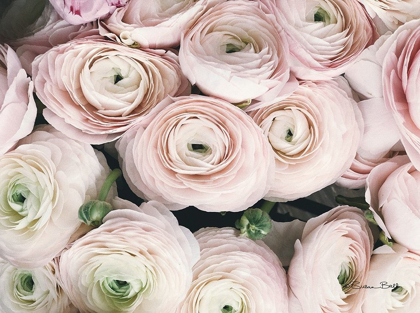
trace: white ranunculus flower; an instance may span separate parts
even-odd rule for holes
[[[114,210],[105,217],[104,222],[99,228],[93,230],[77,241],[62,253],[60,261],[60,274],[63,287],[71,300],[81,313],[91,312],[112,313],[120,312],[135,313],[173,313],[184,298],[192,281],[192,268],[199,258],[199,248],[197,242],[189,230],[180,226],[171,212],[162,204],[155,201],[144,203],[139,207],[132,203],[117,198],[113,203]]]
[[[0,307],[0,311],[6,313],[24,313],[28,312],[39,313],[74,313],[78,311],[71,303],[69,299],[59,284],[57,273],[57,265],[56,260],[50,262],[45,266],[33,269],[23,269],[17,268],[0,258],[0,284],[1,288]]]
[[[89,145],[72,140],[49,126],[39,128],[26,138],[20,141],[16,149],[0,157],[0,257],[19,267],[33,268],[45,265],[55,257],[66,245],[71,236],[80,226],[81,222],[78,218],[78,211],[81,205],[90,200],[96,199],[100,189],[109,171],[105,158],[101,153],[97,152]]]

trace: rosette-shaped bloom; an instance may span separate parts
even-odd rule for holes
[[[201,251],[200,259],[194,267],[193,272],[193,282],[190,288],[188,295],[179,309],[177,313],[196,313],[229,312],[257,313],[261,312],[272,313],[288,313],[286,273],[276,255],[261,241],[253,241],[247,238],[239,237],[239,232],[231,228],[208,228],[198,231],[195,235],[200,245]]]
[[[356,0],[298,0],[294,1],[284,0],[258,0],[272,7],[267,13],[274,13],[279,23],[286,31],[292,57],[291,69],[298,78],[312,80],[325,80],[342,74],[345,70],[367,46],[373,43],[377,35],[373,22],[362,5]]]
[[[78,215],[79,206],[90,200],[96,199],[100,189],[109,171],[105,158],[101,153],[97,152],[90,146],[70,139],[50,126],[45,126],[38,129],[21,141],[16,149],[0,157],[0,257],[18,267],[31,268],[43,266],[51,260],[65,247],[71,236],[81,225]]]
[[[79,40],[53,48],[43,55],[35,60],[33,67],[33,77],[37,95],[47,108],[43,112],[45,119],[56,128],[70,137],[87,143],[96,144],[112,141],[120,136],[137,121],[141,119],[146,115],[162,100],[168,96],[175,96],[185,93],[189,94],[190,86],[187,80],[182,74],[175,54],[169,51],[158,50],[154,51],[134,49],[110,42],[98,40]]]
[[[365,285],[369,268],[370,259],[373,247],[373,238],[368,223],[361,210],[353,207],[341,206],[308,221],[304,228],[301,240],[297,240],[295,244],[295,252],[288,271],[288,281],[291,289],[290,298],[290,312],[317,313],[335,312],[360,313],[364,298],[365,290],[352,288],[355,284]]]
[[[362,308],[364,313],[407,313],[418,312],[420,309],[420,256],[407,250],[406,248],[395,243],[391,249],[389,246],[382,246],[376,249],[373,253],[370,264],[370,269],[366,285],[375,288],[369,288],[366,292],[366,297]]]
[[[367,10],[372,18],[378,17],[385,25],[389,30],[394,31],[400,26],[411,20],[420,18],[420,8],[419,3],[415,0],[358,0],[364,4]]]
[[[60,273],[63,287],[71,300],[81,313],[92,312],[120,312],[151,313],[160,312],[165,313],[174,312],[185,296],[192,281],[192,268],[199,258],[199,246],[190,231],[183,227],[179,226],[175,216],[163,205],[154,201],[144,203],[138,208],[128,201],[116,200],[112,205],[118,209],[109,213],[104,219],[105,223],[98,228],[93,230],[78,240],[67,250],[62,253],[60,261]]]
[[[397,29],[397,31],[388,38],[383,46],[386,54],[383,60],[383,68],[382,75],[385,104],[392,114],[398,127],[401,137],[401,141],[405,148],[406,152],[417,169],[420,169],[420,102],[419,104],[420,90],[419,86],[420,80],[420,20],[416,20],[407,23]]]
[[[420,201],[417,190],[420,188],[420,173],[409,160],[407,156],[397,156],[378,166],[372,170],[367,179],[366,183],[366,201],[370,204],[370,208],[374,214],[375,220],[389,238],[393,238],[397,242],[408,248],[412,251],[420,252]]]
[[[93,1],[89,0],[50,0],[50,2],[61,16],[65,20],[70,23],[76,25],[82,24],[106,17],[115,11],[115,9],[121,7],[125,6],[128,0],[97,0]]]
[[[307,196],[334,182],[349,168],[357,150],[360,139],[359,123],[361,123],[361,118],[356,103],[340,86],[346,87],[344,79],[343,80],[314,83],[310,82],[301,83],[297,90],[290,96],[286,98],[266,103],[260,103],[256,108],[253,104],[249,109],[249,113],[257,124],[261,127],[271,144],[276,160],[275,180],[266,196],[267,199],[282,201],[295,199]]]
[[[5,41],[15,49],[24,69],[31,75],[32,71],[32,63],[36,56],[44,53],[52,47],[64,43],[78,37],[99,36],[98,30],[94,24],[90,23],[82,25],[72,25],[62,19],[52,6],[47,0],[15,0],[7,4],[0,19],[0,42]]]
[[[238,0],[225,2],[214,7],[196,21],[195,25],[184,34],[181,41],[179,57],[182,70],[192,84],[196,84],[204,94],[218,97],[233,103],[237,103],[252,99],[260,99],[277,96],[289,79],[289,54],[286,39],[272,15],[266,14],[261,8],[259,2]]]
[[[0,45],[0,156],[6,152],[16,144],[18,140],[28,135],[33,129],[36,117],[37,111],[36,105],[33,96],[33,84],[25,71],[22,67],[20,62],[15,52],[10,47],[6,46]]]
[[[102,23],[101,34],[113,38],[117,35],[116,40],[128,45],[137,45],[148,48],[168,48],[178,46],[183,32],[190,28],[194,21],[208,9],[218,3],[225,0],[169,0],[165,1],[157,0],[131,0],[125,7],[117,9],[111,16]]]
[[[155,116],[145,130],[139,125],[129,130],[117,143],[117,149],[122,160],[122,169],[131,189],[138,195],[143,198],[156,200],[169,205],[171,209],[179,209],[192,205],[204,211],[239,211],[244,210],[255,203],[265,195],[270,185],[274,161],[270,145],[260,129],[242,110],[222,100],[203,96],[179,97]]]
[[[17,268],[3,260],[0,259],[0,284],[2,292],[0,299],[0,311],[7,313],[11,312],[16,313],[24,313],[28,312],[41,313],[49,313],[53,312],[68,313],[74,313],[78,310],[71,304],[69,299],[59,284],[58,271],[58,267],[56,261],[51,261],[45,266],[33,269],[21,269]]]

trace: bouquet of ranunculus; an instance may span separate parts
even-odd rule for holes
[[[412,0],[9,0],[0,3],[0,312],[87,313],[420,313],[420,1]]]

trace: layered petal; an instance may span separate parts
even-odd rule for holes
[[[200,245],[201,250],[200,259],[194,267],[193,272],[193,282],[186,298],[178,309],[177,313],[243,312],[248,313],[266,312],[271,313],[288,313],[286,274],[275,254],[261,241],[254,241],[240,236],[237,230],[230,228],[206,228],[198,231],[195,235]]]
[[[341,206],[308,221],[304,228],[301,240],[295,241],[295,252],[288,271],[288,280],[291,291],[290,296],[293,312],[306,312],[310,313],[323,312],[337,312],[360,313],[365,291],[354,287],[365,284],[369,268],[370,259],[373,247],[373,238],[367,222],[360,209],[346,206]]]
[[[117,209],[108,214],[100,227],[90,232],[78,240],[67,250],[62,253],[60,263],[60,274],[64,290],[68,293],[71,300],[82,313],[89,312],[133,312],[137,313],[158,312],[174,312],[185,296],[191,283],[192,277],[192,266],[197,262],[199,255],[199,246],[190,231],[178,225],[177,221],[170,211],[162,204],[154,201],[143,203],[139,208],[127,201],[117,199],[112,203]]]
[[[55,257],[66,245],[72,235],[82,223],[78,218],[78,210],[83,203],[96,198],[109,170],[104,156],[89,145],[72,140],[49,126],[44,126],[38,128],[29,136],[19,142],[19,146],[14,150],[0,157],[0,257],[18,267],[33,268],[45,265]],[[115,189],[109,195],[115,194]]]
[[[37,95],[45,105],[44,116],[48,122],[71,138],[94,144],[109,142],[119,137],[136,122],[144,118],[162,100],[169,96],[176,96],[190,93],[190,85],[180,70],[177,57],[172,51],[131,49],[115,43],[98,40],[79,40],[55,47],[37,59],[33,65],[34,82]]]
[[[14,50],[8,46],[0,45],[0,156],[12,148],[19,140],[28,135],[33,129],[36,117],[37,110],[33,95],[33,83],[23,68]]]
[[[221,98],[233,103],[238,103],[252,99],[273,98],[279,94],[290,78],[289,67],[289,55],[287,43],[284,36],[272,15],[266,14],[258,2],[248,1],[228,1],[216,6],[200,17],[194,25],[183,36],[180,46],[180,63],[183,71],[192,84],[196,84],[204,94]]]
[[[220,99],[201,96],[179,97],[155,116],[145,129],[139,124],[126,133],[117,144],[117,149],[121,158],[123,172],[132,190],[140,197],[156,200],[169,205],[171,209],[179,209],[192,205],[204,211],[239,211],[244,210],[262,198],[270,187],[274,162],[270,145],[257,125],[240,109]]]
[[[307,196],[333,183],[349,168],[354,157],[360,141],[362,121],[359,111],[354,100],[340,87],[342,83],[345,88],[345,81],[340,79],[336,81],[315,83],[309,82],[301,83],[297,90],[290,96],[282,99],[250,106],[248,112],[262,129],[270,142],[274,152],[276,164],[275,181],[265,199],[276,201],[284,201],[293,200]]]

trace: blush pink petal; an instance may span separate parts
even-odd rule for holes
[[[9,150],[22,138],[28,135],[33,129],[37,112],[36,105],[33,96],[33,83],[23,68],[15,52],[9,46],[0,46],[0,156]]]
[[[144,130],[144,125],[138,125],[124,135],[117,143],[122,168],[130,187],[139,196],[147,199],[160,201],[172,209],[179,209],[191,205],[206,211],[241,211],[252,205],[265,195],[271,183],[274,162],[268,142],[258,127],[243,111],[220,99],[200,96],[174,98],[172,103],[155,116]],[[196,152],[191,148],[193,144],[201,144],[207,147],[205,151]]]

